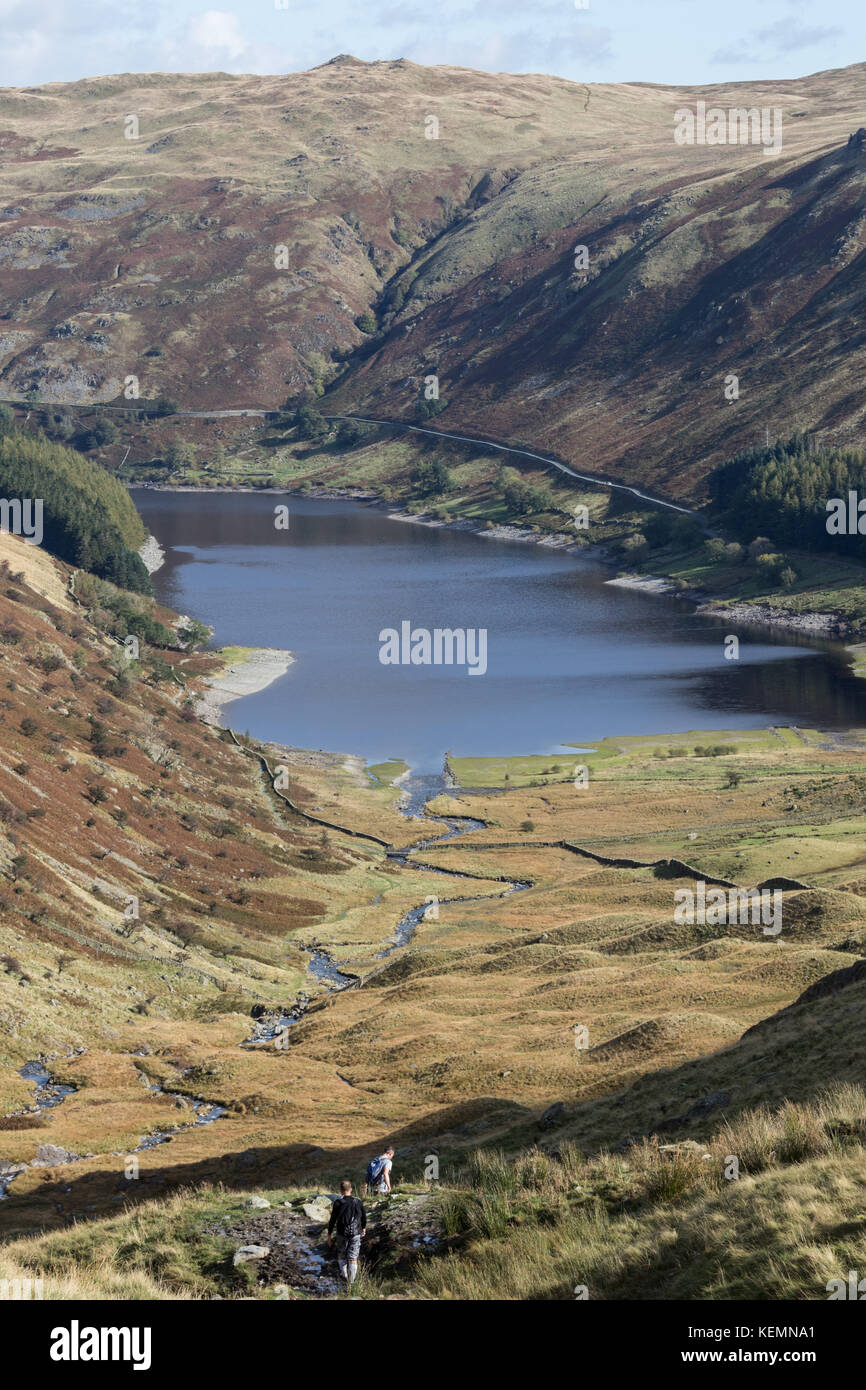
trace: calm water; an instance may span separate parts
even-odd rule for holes
[[[215,627],[214,643],[291,648],[297,661],[274,686],[229,706],[232,725],[262,738],[305,747],[362,754],[373,761],[398,756],[420,770],[441,768],[443,752],[474,755],[557,751],[565,743],[587,744],[604,736],[788,723],[842,728],[866,723],[866,684],[851,679],[836,647],[740,628],[740,660],[724,660],[723,637],[737,626],[694,616],[686,602],[605,586],[609,571],[593,560],[518,542],[504,542],[390,520],[384,511],[355,502],[287,499],[271,494],[189,494],[138,489],[132,494],[145,522],[167,550],[166,564],[154,578],[160,600]],[[405,618],[416,628],[487,628],[488,670],[478,677],[457,666],[383,666],[379,661],[379,630],[398,627]],[[289,531],[274,528],[274,506],[284,501],[291,507]]]

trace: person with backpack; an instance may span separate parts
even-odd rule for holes
[[[328,1228],[327,1241],[330,1246],[336,1231],[338,1265],[341,1276],[346,1279],[348,1290],[357,1277],[361,1239],[366,1235],[366,1213],[362,1202],[353,1195],[353,1184],[344,1179],[341,1183],[341,1197],[333,1202]]]
[[[378,1191],[379,1195],[389,1195],[391,1191],[391,1171],[394,1152],[393,1146],[388,1146],[381,1156],[371,1159],[367,1167],[365,1181],[365,1195],[368,1195],[371,1188]]]

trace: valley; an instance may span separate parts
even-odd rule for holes
[[[188,694],[133,677],[120,692],[107,664],[111,643],[69,599],[60,564],[7,536],[1,539],[11,571],[23,551],[29,575],[0,601],[23,635],[4,648],[6,725],[13,744],[27,745],[30,775],[3,770],[8,850],[27,850],[10,870],[15,911],[3,917],[0,987],[4,1023],[2,1260],[14,1272],[34,1241],[59,1277],[88,1281],[88,1242],[109,1240],[144,1202],[147,1222],[158,1220],[159,1202],[182,1202],[195,1231],[221,1207],[238,1217],[248,1192],[307,1202],[387,1136],[395,1145],[410,1219],[442,1234],[424,1175],[434,1152],[444,1192],[476,1152],[579,1151],[590,1166],[644,1134],[711,1145],[715,1132],[764,1104],[819,1105],[826,1086],[859,1080],[862,1059],[844,1018],[860,1008],[866,870],[866,738],[794,727],[605,739],[579,755],[590,776],[581,790],[560,756],[449,758],[450,785],[434,778],[406,789],[404,764],[386,763],[366,774],[357,758],[264,747],[265,763],[289,769],[291,806],[271,790],[256,742],[183,717]],[[697,880],[783,887],[783,931],[675,924],[674,893]],[[73,677],[106,687],[105,742],[122,736],[127,752],[93,757],[76,721]],[[48,617],[64,660],[45,691],[32,659]],[[39,1059],[63,1099],[39,1109],[28,1064]],[[179,656],[188,691],[213,668],[213,656]],[[185,1296],[190,1272],[146,1285],[149,1297]],[[24,699],[40,729],[16,734],[16,703]],[[116,1277],[136,1280],[140,1261],[121,1257]],[[418,1257],[389,1277],[404,1288]],[[299,1275],[289,1297],[317,1294]],[[130,893],[141,901],[138,920],[124,916]],[[97,1277],[93,1297],[114,1287]],[[26,816],[37,797],[46,815]],[[639,1172],[625,1159],[622,1182]],[[87,661],[68,662],[74,643]]]
[[[340,54],[302,73],[138,72],[0,89],[0,1135],[0,1298],[112,1302],[549,1301],[818,1301],[866,1267],[866,999],[866,552],[855,520],[862,508],[866,137],[863,62],[799,77],[706,83],[590,82]],[[325,1237],[333,1200],[390,1144],[393,1191],[371,1197],[360,1281],[347,1291]],[[752,124],[761,141],[714,137]]]

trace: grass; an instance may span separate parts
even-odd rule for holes
[[[247,1189],[267,1182],[302,1185],[324,1170],[361,1176],[370,1149],[390,1137],[400,1152],[401,1177],[417,1178],[432,1144],[450,1177],[478,1144],[515,1154],[539,1142],[539,1116],[557,1099],[565,1107],[549,1138],[593,1153],[662,1126],[703,1137],[702,1098],[723,1091],[730,1119],[761,1101],[807,1103],[831,1078],[854,1079],[864,1060],[849,1020],[862,986],[788,1009],[804,990],[859,959],[866,941],[866,749],[862,737],[795,729],[687,732],[601,742],[540,759],[457,760],[458,778],[479,790],[443,804],[488,824],[457,842],[424,850],[424,862],[473,876],[450,881],[438,917],[423,918],[406,950],[380,958],[401,914],[444,890],[441,875],[404,868],[376,845],[316,827],[276,804],[256,759],[180,713],[181,696],[138,680],[119,692],[107,664],[111,644],[83,612],[61,610],[46,596],[63,572],[42,555],[17,599],[0,594],[0,610],[21,629],[21,641],[3,647],[8,678],[0,791],[33,870],[0,886],[15,910],[0,922],[0,1013],[4,1042],[0,1111],[21,1112],[33,1097],[16,1068],[42,1054],[76,1092],[32,1127],[0,1121],[0,1155],[27,1164],[0,1207],[0,1228],[7,1239],[43,1228],[61,1236],[70,1217],[84,1224],[204,1183]],[[775,873],[804,879],[812,889],[785,893],[782,936],[774,942],[745,927],[709,931],[673,923],[674,880],[642,867],[614,867],[546,841],[645,863],[673,856],[746,886]],[[361,758],[285,749],[294,800],[311,814],[403,844],[409,828],[394,806],[404,764],[391,759],[369,771]],[[252,1032],[252,1006],[290,1007],[301,988],[317,995],[285,1047],[240,1045]],[[145,1134],[190,1123],[173,1094],[221,1102],[227,1113],[212,1125],[188,1127],[140,1157],[140,1182],[124,1178],[125,1153]],[[364,987],[326,998],[311,979],[300,946],[315,941],[364,978]],[[43,637],[47,612],[64,658],[84,652],[80,687],[69,665],[53,673],[50,691],[26,656]],[[127,751],[98,774],[81,708],[104,703],[106,726]],[[122,934],[122,892],[137,892],[143,909],[138,931]],[[43,1142],[82,1156],[74,1164],[32,1165]],[[499,1198],[477,1218],[493,1231],[504,1218]],[[215,658],[178,658],[191,682]],[[589,787],[574,789],[571,759],[590,766]],[[543,1192],[534,1199],[554,1221],[562,1197]],[[410,827],[419,839],[442,831],[430,820]],[[73,760],[59,773],[53,733]],[[99,774],[106,800],[89,800],[88,786]],[[577,1023],[588,1028],[589,1048],[575,1049]],[[29,739],[19,729],[26,712],[40,728]],[[12,768],[26,755],[31,768],[26,785]],[[531,887],[503,898],[505,883],[520,880]],[[718,758],[695,753],[709,745],[731,749]],[[147,1090],[146,1079],[162,1081],[172,1096]],[[37,797],[46,816],[25,819]]]
[[[620,1156],[608,1154],[583,1163],[574,1148],[560,1145],[554,1158],[535,1150],[510,1163],[502,1154],[479,1153],[458,1187],[442,1198],[445,1231],[464,1239],[457,1249],[422,1266],[415,1280],[419,1295],[441,1300],[572,1300],[585,1288],[590,1299],[811,1300],[825,1298],[827,1281],[862,1266],[866,1255],[864,1136],[866,1132],[866,1096],[859,1086],[829,1090],[811,1105],[749,1111],[703,1144],[668,1148],[647,1140]]]
[[[393,1294],[423,1300],[571,1300],[585,1289],[590,1299],[773,1299],[814,1300],[826,1297],[827,1282],[862,1266],[866,1255],[866,1093],[860,1085],[833,1086],[808,1104],[757,1107],[720,1126],[701,1143],[665,1145],[652,1137],[624,1151],[587,1157],[571,1142],[546,1149],[531,1146],[509,1155],[494,1146],[475,1150],[437,1186],[398,1186],[390,1202],[371,1204],[371,1230],[384,1230],[406,1246],[421,1221],[440,1238],[402,1263],[374,1255],[354,1293],[365,1300]],[[271,1298],[274,1289],[258,1285],[248,1266],[236,1271],[230,1258],[239,1241],[219,1232],[250,1213],[247,1200],[221,1186],[205,1185],[61,1232],[15,1240],[0,1250],[0,1279],[42,1279],[45,1298],[134,1299]],[[334,1186],[331,1174],[303,1187],[261,1188],[273,1212]]]

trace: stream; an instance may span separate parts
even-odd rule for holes
[[[445,870],[414,859],[418,851],[455,840],[485,826],[484,821],[467,817],[437,815],[426,809],[427,803],[438,795],[458,791],[446,762],[442,774],[406,775],[400,780],[402,795],[397,809],[408,820],[432,819],[447,827],[444,834],[388,851],[388,860],[422,872],[438,874],[453,879],[472,880],[471,874]],[[450,903],[479,901],[527,890],[529,882],[504,880],[502,893],[428,900],[407,910],[397,923],[392,940],[375,958],[382,960],[408,945],[426,914]],[[211,1123],[227,1112],[225,1106],[202,1099],[193,1100],[165,1088],[162,1083],[149,1084],[150,1091],[192,1104],[194,1120],[147,1134],[128,1153],[138,1153],[170,1142],[176,1135],[194,1127]],[[41,1060],[27,1062],[18,1074],[37,1085],[31,1107],[16,1114],[25,1116],[56,1107],[76,1091],[76,1087],[56,1081]],[[288,1011],[269,1012],[262,1008],[253,1033],[239,1045],[247,1046],[275,1040],[305,1015],[313,999],[302,992]],[[314,979],[327,985],[329,994],[358,986],[361,978],[347,971],[320,944],[303,947],[309,954],[308,972]],[[57,1155],[56,1145],[39,1146],[34,1164],[41,1167],[82,1161],[94,1155]],[[33,1164],[15,1164],[0,1158],[0,1201],[6,1198],[14,1178]]]
[[[396,781],[402,792],[397,811],[407,820],[434,820],[447,827],[446,833],[387,851],[387,859],[404,867],[453,879],[472,880],[473,875],[444,869],[413,858],[418,852],[455,840],[485,827],[487,822],[469,817],[436,814],[427,809],[427,803],[442,794],[465,794],[458,788],[446,758],[442,772],[435,774],[415,774],[410,770]],[[422,920],[430,913],[450,904],[476,902],[524,891],[532,885],[528,882],[504,880],[502,893],[430,899],[407,910],[397,924],[390,944],[376,954],[376,959],[383,960],[408,945]],[[288,1011],[263,1013],[255,1030],[241,1045],[246,1046],[274,1040],[304,1016],[311,1002],[310,996],[302,993]],[[330,993],[358,986],[361,978],[340,967],[322,946],[302,947],[310,953],[309,972],[315,979],[328,983]],[[374,784],[380,780],[369,774]]]
[[[201,1099],[194,1100],[165,1088],[162,1083],[149,1084],[149,1090],[186,1105],[191,1104],[194,1116],[193,1120],[151,1133],[142,1137],[137,1145],[125,1151],[112,1153],[111,1157],[125,1157],[171,1141],[178,1133],[213,1122],[226,1112],[226,1106]],[[77,1087],[56,1081],[42,1061],[34,1060],[25,1064],[18,1072],[24,1080],[36,1082],[33,1104],[26,1110],[14,1113],[14,1117],[32,1115],[59,1105],[76,1091]],[[14,1163],[0,1159],[0,1201],[8,1197],[10,1185],[18,1175],[30,1167],[49,1167],[79,1162],[95,1156],[91,1154],[70,1154],[54,1145],[49,1144],[38,1147],[36,1157],[32,1163]]]

